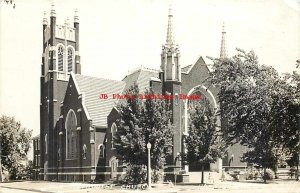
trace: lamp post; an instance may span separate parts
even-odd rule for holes
[[[150,155],[151,143],[148,142],[147,144],[148,156],[148,168],[147,173],[148,175],[147,174],[148,184],[148,188],[151,189],[151,160]]]

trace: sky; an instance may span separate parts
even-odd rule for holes
[[[291,72],[295,69],[295,61],[300,58],[300,0],[172,0],[52,0],[15,0],[16,9],[0,0],[0,114],[14,116],[25,127],[33,130],[33,136],[39,134],[40,79],[42,50],[42,21],[46,10],[48,20],[52,2],[55,4],[57,23],[62,25],[67,17],[73,22],[75,9],[77,9],[80,21],[80,50],[82,74],[102,78],[121,80],[127,75],[129,71],[142,65],[158,69],[160,65],[160,56],[162,44],[166,41],[167,20],[169,5],[172,4],[175,42],[179,45],[181,53],[181,67],[195,63],[200,56],[218,57],[220,51],[222,24],[225,23],[226,31],[227,52],[229,56],[234,56],[236,47],[248,51],[253,50],[258,55],[260,63],[270,65],[277,69],[280,73]],[[207,63],[211,62],[206,58]]]

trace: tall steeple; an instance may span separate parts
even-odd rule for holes
[[[174,44],[173,33],[173,18],[171,4],[169,7],[168,21],[167,32],[166,43],[167,45],[171,45]]]
[[[226,43],[226,36],[225,25],[223,22],[222,36],[221,43],[220,54],[220,58],[223,59],[227,58],[227,54]]]
[[[171,6],[169,8],[168,20],[167,29],[166,43],[162,46],[161,61],[161,69],[160,78],[161,80],[167,82],[165,81],[181,82],[181,70],[180,63],[179,58],[180,60],[180,56],[179,45],[175,44],[173,32],[173,16]]]

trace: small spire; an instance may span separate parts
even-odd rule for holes
[[[222,59],[227,58],[227,54],[226,43],[226,36],[225,25],[223,21],[222,32],[221,46],[220,51],[220,58]]]
[[[79,23],[78,9],[76,9],[75,12],[74,19],[74,23]]]
[[[54,2],[52,2],[50,15],[51,17],[55,17],[56,15],[55,7]]]
[[[46,11],[44,11],[43,24],[43,25],[47,25],[48,23],[47,14],[46,16]]]
[[[174,44],[173,33],[173,18],[171,5],[170,3],[169,8],[168,21],[167,32],[166,43],[167,45],[171,45]]]

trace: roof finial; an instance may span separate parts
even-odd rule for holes
[[[76,9],[75,12],[74,19],[74,23],[79,23],[78,9]]]
[[[54,2],[52,2],[50,15],[51,17],[55,17],[56,14]]]
[[[44,11],[43,24],[43,25],[47,25],[48,23],[46,12],[47,11]]]
[[[167,33],[166,44],[170,45],[174,44],[173,33],[173,21],[172,8],[170,3],[169,8],[168,20]]]
[[[225,25],[223,21],[222,32],[221,46],[220,51],[220,58],[223,59],[227,58],[227,54],[226,43],[226,36]]]

